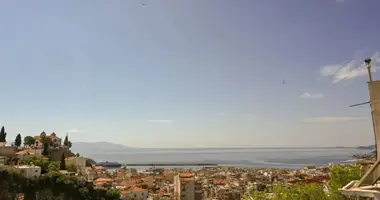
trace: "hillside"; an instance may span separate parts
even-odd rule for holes
[[[374,145],[370,145],[366,146],[358,146],[357,149],[370,149],[371,150],[376,148],[376,146]]]

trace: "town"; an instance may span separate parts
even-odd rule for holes
[[[302,169],[292,170],[281,169],[221,167],[177,168],[170,169],[152,168],[145,170],[123,167],[111,170],[106,167],[97,165],[93,160],[80,156],[80,152],[74,153],[70,151],[72,145],[67,134],[63,140],[54,133],[48,134],[44,132],[36,136],[27,136],[22,140],[20,133],[10,146],[5,146],[7,135],[3,126],[0,133],[0,171],[15,171],[27,179],[32,180],[40,179],[53,171],[62,175],[90,184],[92,188],[115,192],[117,196],[115,199],[130,199],[139,200],[156,199],[207,200],[232,199],[242,199],[253,192],[260,192],[269,191],[274,185],[279,184],[319,183],[324,184],[330,180],[330,170],[333,165],[325,166],[308,166]],[[63,194],[55,195],[46,191],[38,195],[45,195],[45,199],[59,199]],[[23,199],[23,193],[15,194],[15,199]]]

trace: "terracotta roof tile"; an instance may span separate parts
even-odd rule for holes
[[[191,173],[180,173],[179,176],[181,178],[189,178],[195,176]]]

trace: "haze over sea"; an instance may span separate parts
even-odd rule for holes
[[[370,150],[365,150],[353,148],[196,148],[192,149],[134,149],[123,152],[105,152],[101,153],[97,152],[92,153],[88,152],[82,153],[83,156],[89,157],[98,162],[103,161],[115,161],[122,164],[161,163],[214,163],[224,165],[240,167],[271,168],[301,168],[307,165],[325,165],[331,162],[336,163],[352,161],[354,154],[361,154],[370,152]]]

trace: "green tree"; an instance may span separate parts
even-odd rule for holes
[[[47,156],[49,155],[49,144],[45,141],[43,144],[43,148],[42,155]]]
[[[67,164],[66,166],[66,170],[70,172],[77,172],[77,168],[72,164]]]
[[[41,137],[41,143],[45,144],[46,143],[48,147],[53,145],[52,139],[49,137],[43,136],[45,137]]]
[[[114,189],[109,189],[111,190],[107,190],[106,195],[106,199],[109,200],[119,200],[120,198],[120,190]]]
[[[7,132],[6,134],[5,129],[3,125],[0,132],[0,142],[6,142],[6,138]]]
[[[76,153],[76,157],[80,157],[80,154],[78,153]]]
[[[60,170],[66,170],[66,166],[64,153],[62,153],[60,164]]]
[[[20,134],[18,134],[15,139],[14,145],[17,147],[20,147],[22,142],[22,139]]]
[[[59,166],[58,162],[50,161],[45,158],[37,156],[31,156],[33,157],[29,157],[26,161],[25,159],[25,163],[29,165],[32,164],[37,165],[35,166],[40,166],[42,170],[42,174],[43,173],[54,171],[58,171],[59,170]]]
[[[69,145],[68,135],[66,135],[64,141],[63,145],[64,145],[68,147]]]
[[[24,145],[26,146],[30,146],[34,144],[35,143],[35,139],[34,138],[30,136],[26,136],[25,138],[24,136]]]
[[[353,180],[359,180],[360,178],[360,165],[355,165],[351,166],[349,165],[345,166],[341,165],[337,165],[333,167],[330,172],[331,179],[330,181],[330,185],[333,189],[337,189],[341,188],[348,183]]]

